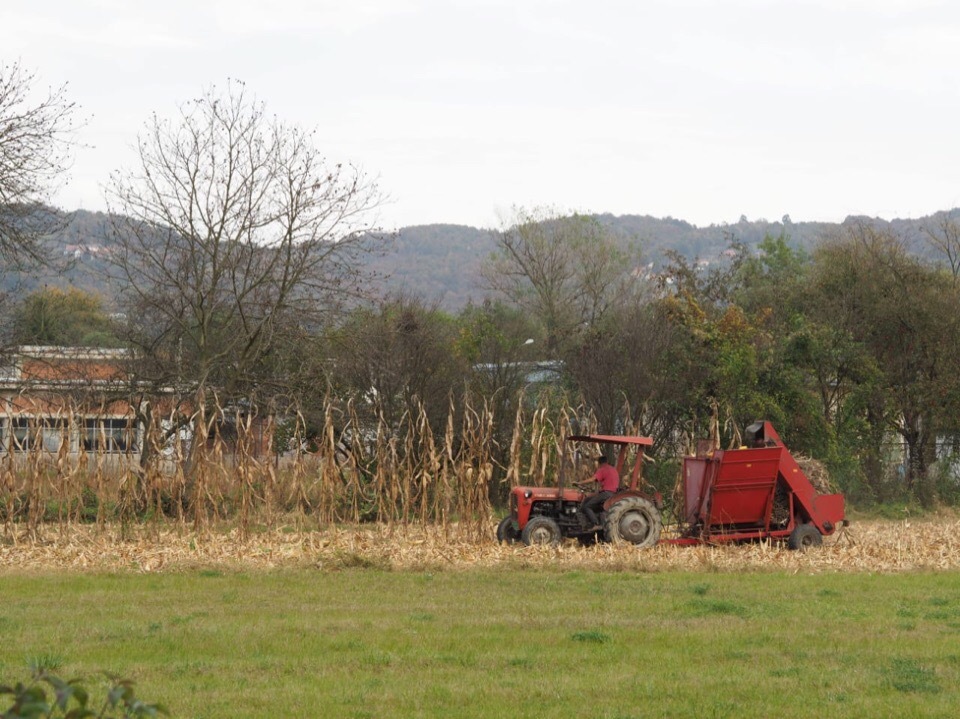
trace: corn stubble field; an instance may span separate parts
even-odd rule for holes
[[[642,551],[628,545],[582,547],[572,542],[557,548],[502,546],[493,541],[493,525],[484,539],[456,525],[433,527],[384,525],[331,528],[327,530],[297,530],[292,527],[244,535],[235,530],[197,532],[165,527],[122,528],[81,525],[48,528],[41,536],[0,544],[0,571],[44,572],[65,571],[100,572],[179,572],[213,568],[241,571],[314,568],[320,570],[367,568],[402,571],[434,571],[497,567],[527,569],[655,572],[786,572],[790,573],[939,571],[960,569],[960,520],[952,515],[902,521],[874,520],[858,522],[825,541],[824,546],[804,553],[791,551],[777,543],[683,547],[662,545]]]

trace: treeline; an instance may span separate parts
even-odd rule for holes
[[[324,337],[316,356],[325,358],[324,385],[357,401],[374,398],[379,411],[396,420],[416,397],[438,418],[463,386],[502,405],[507,418],[525,392],[544,391],[544,370],[558,375],[547,391],[561,391],[564,402],[593,413],[603,431],[621,432],[629,419],[640,433],[654,436],[659,463],[650,472],[663,490],[674,486],[677,457],[693,438],[706,436],[711,418],[718,419],[725,444],[738,442],[740,430],[757,418],[771,419],[794,451],[825,461],[836,484],[855,502],[960,502],[958,455],[960,432],[960,303],[958,226],[949,219],[927,229],[931,260],[908,251],[918,240],[866,222],[850,223],[806,252],[793,248],[787,236],[766,237],[755,251],[733,243],[726,263],[706,265],[672,254],[663,272],[653,276],[591,217],[561,218],[519,214],[515,225],[498,236],[498,251],[484,268],[485,281],[497,298],[451,317],[411,297],[386,299],[375,307],[354,311],[345,323]],[[509,446],[508,434],[496,433],[501,450]]]

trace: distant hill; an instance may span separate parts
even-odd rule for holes
[[[735,240],[754,248],[768,235],[786,234],[792,246],[810,251],[820,241],[837,233],[843,224],[863,220],[886,226],[908,239],[912,252],[923,255],[930,251],[922,239],[921,227],[945,214],[960,220],[960,208],[928,217],[888,221],[864,217],[847,217],[844,223],[794,222],[788,215],[777,221],[742,219],[734,224],[715,224],[702,228],[674,218],[657,218],[647,215],[596,215],[597,220],[627,242],[639,242],[645,261],[661,267],[669,249],[689,259],[716,260]],[[394,289],[404,288],[418,293],[451,311],[460,309],[470,301],[480,301],[485,294],[479,268],[495,249],[495,231],[445,224],[407,227],[397,233],[389,253],[370,262],[378,272],[389,275],[388,287]]]
[[[387,289],[415,293],[451,311],[464,307],[471,299],[475,301],[483,297],[480,269],[483,262],[496,249],[494,232],[461,225],[439,224],[407,227],[400,230],[394,236],[387,238],[387,253],[369,258],[369,267],[387,278]]]
[[[406,227],[386,238],[385,252],[367,257],[368,268],[385,278],[383,290],[415,293],[450,311],[457,311],[471,301],[480,302],[485,294],[479,268],[495,249],[495,232],[461,225],[438,224]],[[740,219],[738,223],[699,227],[679,219],[634,215],[618,216],[603,214],[595,217],[625,242],[639,242],[646,262],[661,266],[668,250],[673,250],[690,259],[716,259],[735,240],[754,247],[767,235],[787,234],[793,246],[810,250],[821,239],[837,232],[842,224],[815,222],[794,222],[787,216],[778,221]],[[22,278],[7,272],[3,274],[0,289],[8,291],[19,282],[20,292],[28,292],[43,286],[71,286],[111,294],[110,288],[104,286],[100,271],[113,244],[110,215],[80,210],[68,216],[62,229],[49,240],[51,254],[63,261],[64,266],[55,271]],[[848,217],[844,223],[863,219],[889,227],[910,241],[912,251],[922,255],[930,251],[922,239],[921,227],[947,214],[960,220],[960,208],[928,217],[887,221],[869,218]]]
[[[105,213],[81,211],[66,214],[60,213],[63,221],[55,223],[61,227],[47,240],[48,252],[52,266],[25,274],[20,274],[4,269],[0,279],[0,292],[8,292],[14,289],[25,294],[45,286],[54,287],[75,287],[104,295],[111,300],[109,288],[105,288],[103,278],[105,266],[103,258],[113,244],[110,216]]]

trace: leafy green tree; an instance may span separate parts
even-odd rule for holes
[[[514,306],[488,300],[478,306],[468,305],[457,317],[458,333],[455,343],[455,351],[468,365],[467,383],[474,395],[488,399],[494,408],[492,434],[494,439],[493,454],[496,480],[503,477],[503,468],[509,464],[509,454],[516,415],[522,401],[535,402],[534,392],[530,391],[528,381],[542,366],[539,361],[543,350],[542,328],[531,316]],[[491,483],[492,501],[499,505],[506,502],[506,487],[496,481]]]
[[[492,397],[496,395],[516,395],[523,387],[524,379],[540,357],[543,345],[542,329],[534,319],[518,308],[503,303],[488,300],[478,306],[469,305],[458,315],[457,322],[459,329],[455,347],[457,354],[472,365],[471,385],[481,396]]]
[[[900,436],[906,449],[902,489],[911,496],[927,501],[932,499],[928,471],[936,456],[937,435],[956,430],[956,404],[960,348],[960,295],[952,276],[928,265],[907,252],[903,238],[864,222],[848,226],[841,237],[820,247],[814,255],[813,286],[815,290],[814,315],[824,324],[831,322],[842,329],[868,353],[875,372],[858,370],[856,390],[847,401],[857,400],[872,442],[868,473],[882,472],[884,438],[891,432]]]
[[[660,302],[674,332],[675,341],[664,351],[671,378],[678,378],[675,396],[686,412],[678,411],[677,426],[689,426],[719,408],[728,439],[734,439],[734,431],[759,418],[771,419],[790,440],[796,450],[824,456],[832,445],[826,420],[813,395],[807,369],[799,363],[793,336],[807,327],[802,300],[809,262],[803,253],[792,248],[784,234],[777,237],[767,236],[752,253],[734,241],[732,258],[705,266],[674,255],[667,271],[672,282]]]
[[[590,331],[580,335],[565,356],[565,367],[572,383],[588,407],[594,411],[604,431],[612,432],[623,431],[623,410],[629,406],[633,420],[639,420],[639,433],[653,436],[660,446],[675,434],[682,417],[678,409],[683,405],[686,394],[685,377],[676,371],[677,365],[671,360],[679,339],[677,328],[671,323],[663,302],[636,302],[615,307]]]
[[[833,451],[835,437],[830,421],[831,398],[836,392],[835,376],[822,367],[822,339],[831,335],[829,328],[812,322],[805,302],[810,270],[810,257],[801,249],[795,248],[786,233],[777,236],[767,235],[750,255],[745,255],[738,269],[733,299],[758,328],[758,388],[767,397],[766,410],[777,422],[796,450],[827,458]]]
[[[401,295],[389,297],[374,306],[355,309],[344,322],[328,334],[329,379],[336,394],[354,399],[359,410],[367,412],[372,420],[381,415],[389,426],[396,426],[407,413],[416,418],[421,402],[435,431],[442,431],[452,397],[461,395],[467,380],[467,364],[456,352],[457,328],[453,318],[418,298]]]
[[[105,312],[102,297],[74,288],[64,290],[57,288],[45,288],[26,297],[19,306],[14,309],[13,324],[13,338],[16,344],[88,347],[116,347],[120,345],[115,321]]]
[[[746,252],[744,246],[734,245],[736,255],[731,261],[704,268],[675,255],[666,271],[673,283],[661,300],[664,313],[675,330],[676,342],[668,351],[669,361],[675,373],[683,378],[684,400],[691,421],[708,416],[715,402],[740,427],[758,417],[779,420],[781,414],[770,396],[761,385],[764,361],[769,351],[769,336],[765,323],[768,314],[762,306],[754,312],[746,311],[737,300],[743,288],[742,278]]]
[[[776,319],[779,324],[788,324],[798,313],[797,298],[805,283],[809,265],[809,258],[804,251],[791,247],[787,234],[776,236],[766,235],[752,254],[744,253],[734,269],[733,288],[737,302],[748,312],[780,315]]]

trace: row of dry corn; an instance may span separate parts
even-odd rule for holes
[[[51,449],[50,429],[39,422],[31,427],[31,441],[18,447],[9,436],[0,457],[0,518],[7,541],[42,536],[44,528],[93,524],[103,532],[113,523],[169,525],[200,531],[213,524],[232,523],[244,535],[253,530],[274,529],[292,518],[299,529],[321,529],[336,524],[379,523],[445,527],[454,522],[470,535],[482,536],[492,518],[492,505],[510,485],[554,483],[562,438],[570,434],[576,409],[522,406],[511,420],[510,440],[497,439],[495,409],[488,401],[467,399],[461,406],[451,406],[445,423],[437,430],[422,407],[405,415],[399,423],[389,424],[381,414],[358,413],[353,405],[326,401],[321,426],[308,435],[304,421],[296,416],[281,433],[275,416],[258,417],[200,403],[193,416],[165,415],[155,408],[146,421],[129,424],[122,452],[104,450],[106,440],[91,451],[80,451],[67,413],[58,447]],[[590,416],[576,419],[578,430],[590,430]]]

